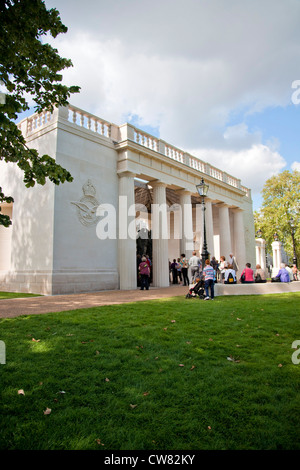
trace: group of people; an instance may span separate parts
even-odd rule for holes
[[[203,279],[205,283],[206,295],[206,300],[209,299],[208,290],[210,288],[212,300],[214,297],[214,284],[218,282],[226,284],[236,284],[238,281],[237,273],[239,269],[235,256],[231,253],[227,261],[225,256],[220,256],[220,263],[213,256],[211,260],[206,260],[203,268],[202,261],[195,250],[189,260],[184,253],[178,258],[169,263],[169,271],[173,278],[169,280],[174,284],[178,284],[182,283],[185,286],[189,286],[190,282],[188,272],[189,267],[191,271],[192,284],[198,279]],[[250,263],[246,263],[245,267],[240,275],[239,280],[242,284],[257,283],[266,283],[266,272],[258,263],[254,273]],[[143,255],[137,266],[139,283],[141,290],[145,289],[149,290],[151,271],[151,262],[148,255]],[[295,280],[299,280],[299,272],[295,264],[292,269],[286,264],[282,263],[279,272],[271,281],[289,282]]]
[[[172,264],[170,261],[169,265],[169,269],[170,273],[172,276],[172,283],[174,284],[178,284],[182,283],[187,286],[189,285],[188,269],[190,265],[188,258],[187,260],[185,253],[181,254],[180,258],[175,259],[174,258]]]

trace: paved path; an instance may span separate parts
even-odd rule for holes
[[[117,304],[140,301],[177,296],[184,296],[188,291],[188,287],[182,286],[171,286],[166,288],[150,288],[148,291],[139,289],[130,291],[103,291],[94,293],[33,297],[29,297],[9,299],[4,299],[0,300],[0,318],[9,318],[16,317],[21,315],[36,314],[65,311],[84,308],[107,305]]]
[[[29,297],[10,299],[0,299],[0,318],[10,318],[22,315],[47,313],[65,311],[106,305],[119,304],[138,301],[142,301],[177,296],[185,296],[188,291],[188,287],[182,286],[171,285],[166,288],[152,288],[148,291],[141,291],[140,289],[129,291],[102,291],[94,293],[33,297]],[[215,285],[215,292],[216,296],[231,295],[257,295],[296,292],[300,292],[300,281],[289,283],[282,283],[250,284],[246,285],[239,284],[230,286],[218,284]]]

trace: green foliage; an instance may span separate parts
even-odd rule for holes
[[[1,319],[1,339],[6,344],[6,364],[0,366],[1,399],[0,416],[1,426],[0,449],[21,450],[198,450],[241,450],[300,449],[299,436],[299,393],[300,365],[292,363],[292,344],[300,335],[297,306],[300,296],[299,292],[279,295],[217,297],[214,302],[206,302],[196,299],[175,298],[39,315],[31,315]],[[51,409],[50,414],[44,415],[46,408]],[[24,395],[17,394],[20,389],[24,390]]]
[[[30,96],[35,102],[35,111],[49,110],[53,112],[54,106],[67,106],[70,95],[79,91],[79,87],[63,85],[61,71],[73,65],[70,60],[60,57],[56,49],[41,40],[47,34],[55,38],[58,34],[67,32],[67,28],[62,22],[56,9],[47,10],[43,0],[0,0],[0,82],[6,86],[7,92],[4,103],[0,104],[0,145],[1,149],[0,160],[16,163],[24,173],[24,182],[27,187],[33,187],[36,183],[44,185],[47,178],[55,184],[73,180],[69,172],[56,163],[54,159],[47,155],[40,156],[36,150],[30,149],[26,146],[26,141],[14,122],[18,113],[29,109],[28,100]],[[11,222],[8,217],[0,214],[0,225],[8,226]],[[1,191],[0,202],[8,202],[6,197]],[[10,202],[14,201],[10,196]]]
[[[296,171],[290,172],[286,170],[278,175],[274,176],[267,180],[262,191],[263,203],[260,211],[254,214],[255,220],[255,230],[261,229],[263,238],[266,239],[268,252],[272,251],[271,245],[274,240],[274,235],[276,231],[280,240],[284,244],[284,248],[292,260],[293,256],[293,244],[295,247],[297,258],[300,261],[300,172]]]

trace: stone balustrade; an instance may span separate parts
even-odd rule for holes
[[[128,123],[118,126],[72,105],[70,105],[66,108],[55,108],[54,112],[45,111],[40,114],[36,113],[20,122],[17,126],[22,132],[25,137],[39,130],[60,118],[67,119],[70,123],[96,133],[115,142],[121,142],[127,140],[132,141],[155,152],[157,152],[167,157],[184,164],[200,172],[240,190],[244,192],[247,197],[250,197],[250,190],[241,184],[240,180],[213,166],[197,158],[134,126]]]

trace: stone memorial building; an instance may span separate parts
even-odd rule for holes
[[[74,182],[55,185],[51,182],[25,189],[22,173],[15,164],[0,163],[0,184],[6,195],[14,196],[14,204],[2,206],[2,213],[11,215],[12,225],[8,228],[0,227],[0,290],[40,293],[46,295],[137,288],[137,247],[143,244],[151,255],[153,287],[169,286],[169,262],[184,252],[188,258],[194,249],[201,253],[203,242],[203,207],[195,186],[203,180],[210,186],[204,203],[207,246],[209,254],[219,260],[222,254],[228,259],[230,253],[235,254],[241,271],[247,261],[255,266],[255,240],[251,193],[237,178],[129,124],[119,126],[70,105],[50,113],[34,114],[18,123],[28,146],[52,157],[72,174]],[[147,240],[139,235],[147,233]]]

